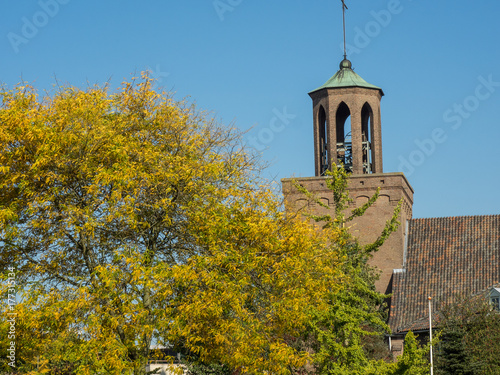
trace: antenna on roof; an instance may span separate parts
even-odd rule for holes
[[[345,3],[345,0],[341,0],[342,4],[343,18],[343,34],[344,52],[344,61],[346,58],[346,39],[345,22],[345,10],[349,9],[348,8]]]

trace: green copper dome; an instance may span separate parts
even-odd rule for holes
[[[366,88],[379,90],[383,93],[382,89],[378,87],[367,82],[352,70],[352,65],[350,61],[344,58],[340,64],[340,70],[323,85],[316,89],[310,92],[311,93],[315,92],[322,89],[329,88],[361,87]]]

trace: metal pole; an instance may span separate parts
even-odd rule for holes
[[[342,1],[343,19],[343,33],[344,51],[344,59],[346,59],[346,40],[345,23],[345,10],[348,9],[346,5],[345,4],[345,0],[340,0]]]
[[[428,297],[429,305],[429,317],[430,337],[430,363],[431,365],[430,370],[430,374],[433,375],[433,355],[432,336],[432,318],[431,303],[432,297],[430,296]]]

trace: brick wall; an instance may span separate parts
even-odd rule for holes
[[[413,191],[403,173],[381,173],[351,176],[348,187],[350,196],[354,201],[350,208],[358,207],[365,203],[375,192],[377,188],[381,188],[379,197],[376,203],[366,211],[364,215],[350,223],[351,232],[364,244],[372,242],[378,238],[385,225],[386,221],[390,219],[398,202],[403,199],[402,208],[399,219],[401,223],[396,233],[393,233],[371,260],[371,264],[379,268],[382,273],[380,279],[376,284],[377,290],[388,294],[391,290],[391,278],[393,269],[403,268],[406,230],[406,221],[412,218]],[[307,205],[310,212],[317,214],[325,214],[327,210],[318,205],[309,206],[306,197],[293,186],[293,179],[282,179],[282,187],[287,209],[297,210]],[[331,191],[326,187],[325,177],[296,178],[295,180],[333,209],[333,197]]]

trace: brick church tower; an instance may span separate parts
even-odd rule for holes
[[[397,232],[392,234],[386,242],[374,256],[370,262],[381,270],[381,276],[376,285],[378,291],[388,293],[392,290],[392,270],[404,268],[405,260],[405,247],[407,235],[407,221],[412,217],[413,190],[403,173],[383,173],[380,100],[384,94],[381,88],[368,83],[352,70],[351,62],[344,58],[337,73],[323,85],[309,93],[313,103],[314,155],[315,165],[315,177],[295,179],[329,206],[333,204],[331,192],[326,186],[324,173],[340,162],[351,174],[348,190],[353,202],[351,208],[360,207],[380,188],[380,194],[377,202],[351,224],[352,233],[363,243],[373,242],[380,235],[386,223],[392,216],[395,207],[401,199],[403,203],[399,219],[401,224]],[[307,202],[304,196],[293,187],[292,179],[284,179],[281,186],[289,209],[301,209]],[[317,206],[308,208],[319,215],[324,208]]]

